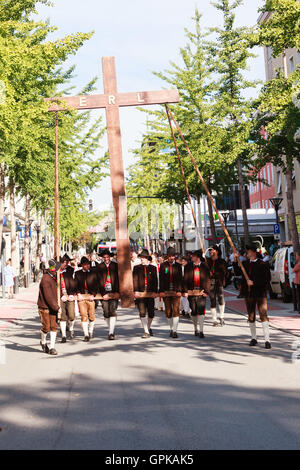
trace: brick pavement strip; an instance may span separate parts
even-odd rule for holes
[[[283,304],[282,299],[276,300],[268,300],[268,310],[269,314],[270,324],[273,327],[297,336],[300,336],[300,315],[291,310],[293,305],[289,304]],[[245,303],[244,299],[238,299],[232,290],[225,290],[225,296],[226,306],[232,311],[247,316],[247,312]]]
[[[21,318],[26,314],[33,311],[37,308],[38,288],[38,284],[35,284],[27,289],[22,289],[19,293],[14,296],[14,299],[0,299],[0,330],[3,330],[7,328],[11,327],[13,322]]]

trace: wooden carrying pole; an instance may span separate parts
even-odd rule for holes
[[[169,107],[166,104],[166,109],[172,136],[176,150],[178,160],[180,168],[186,191],[191,209],[196,229],[198,237],[203,254],[204,257],[205,255],[205,248],[200,233],[196,217],[192,203],[192,202],[185,175],[178,147],[171,120]]]
[[[54,226],[54,256],[59,263],[60,259],[60,235],[59,212],[59,164],[58,141],[58,131],[59,127],[58,112],[56,112],[56,121],[55,144],[55,203]],[[57,272],[57,296],[58,306],[60,307],[61,298],[60,285],[60,269]]]
[[[210,192],[201,173],[195,160],[186,142],[179,126],[175,118],[168,105],[166,105],[168,115],[168,119],[170,115],[177,129],[187,151],[191,159],[197,173],[200,179],[204,189],[218,217],[224,232],[232,249],[234,254],[236,257],[243,274],[247,282],[250,280],[248,275],[239,257],[236,249],[221,216],[212,197]]]

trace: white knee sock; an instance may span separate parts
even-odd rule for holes
[[[69,331],[72,332],[74,331],[74,327],[75,321],[70,321],[69,324]]]
[[[200,315],[199,318],[200,328],[200,332],[202,332],[203,334],[204,328],[205,315]]]
[[[88,322],[83,322],[81,323],[84,334],[84,336],[88,336]]]
[[[267,322],[263,322],[262,325],[263,330],[264,334],[265,342],[270,342],[269,324],[269,323],[267,320]]]
[[[95,321],[91,322],[89,322],[89,330],[88,328],[89,334],[93,334],[94,330]]]
[[[65,321],[61,321],[60,324],[61,331],[62,335],[62,337],[66,337],[66,328],[67,322]]]
[[[220,310],[220,318],[223,319],[224,319],[225,313],[225,305],[226,304],[222,305],[219,306]]]
[[[251,338],[256,340],[257,339],[256,330],[256,323],[249,323],[250,330],[251,334]]]
[[[216,308],[211,308],[211,312],[212,318],[214,322],[217,322],[217,312]]]
[[[110,317],[109,320],[109,334],[114,334],[115,327],[117,318],[115,317]]]
[[[42,344],[46,344],[47,340],[47,336],[48,334],[41,331],[41,340]]]
[[[148,323],[148,321],[146,317],[141,317],[141,321],[145,334],[149,334]]]
[[[171,317],[172,318],[168,318],[168,322],[170,327],[170,330],[173,330],[173,318]]]
[[[55,347],[55,343],[57,334],[56,332],[52,332],[51,330],[50,335],[50,349],[54,349]]]
[[[179,317],[174,317],[173,320],[173,331],[176,332],[177,332],[178,327],[179,323]]]
[[[192,316],[192,321],[194,325],[195,332],[199,332],[199,328],[198,324],[199,320],[199,315],[195,315],[197,316]]]

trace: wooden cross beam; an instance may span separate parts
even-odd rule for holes
[[[119,111],[119,107],[165,104],[175,103],[179,102],[179,94],[177,90],[150,91],[126,93],[118,93],[115,62],[115,57],[104,57],[102,61],[104,85],[104,94],[100,95],[87,95],[72,97],[63,97],[46,99],[53,103],[49,108],[50,112],[66,111],[71,108],[79,110],[85,110],[106,108],[108,141],[113,202],[115,213],[116,236],[119,272],[121,300],[122,307],[131,307],[134,303],[133,283],[132,278],[130,258],[130,244],[128,232],[126,192],[125,188],[124,167],[122,153],[122,146]]]

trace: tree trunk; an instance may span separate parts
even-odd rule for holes
[[[28,194],[26,194],[25,203],[25,228],[24,249],[24,275],[25,283],[26,287],[29,287],[26,282],[26,277],[29,272],[30,274],[30,199]],[[29,278],[30,280],[30,275]]]
[[[3,232],[3,226],[4,214],[5,194],[5,164],[1,162],[0,167],[0,254],[1,256],[1,251]]]
[[[11,258],[12,266],[15,272],[15,274],[18,270],[19,266],[17,260],[16,238],[17,240],[16,228],[15,205],[15,187],[14,180],[11,175],[9,179],[10,197],[10,212],[11,234]]]
[[[295,254],[299,249],[299,234],[298,234],[296,218],[293,197],[293,190],[292,175],[292,171],[289,165],[288,165],[285,173],[287,182],[287,202],[288,214],[289,224],[291,235],[294,252]]]
[[[240,158],[238,158],[238,171],[239,183],[241,198],[241,202],[243,218],[244,236],[245,245],[249,245],[250,243],[249,232],[249,228],[247,214],[247,210],[245,193],[245,189],[242,171],[242,164]]]

